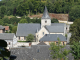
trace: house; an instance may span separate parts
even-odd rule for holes
[[[51,42],[55,42],[53,43],[58,44],[58,37],[60,39],[61,43],[61,45],[66,45],[67,40],[66,37],[65,37],[61,34],[46,34],[38,41],[43,42],[48,45],[50,45]]]
[[[5,32],[9,32],[9,26],[4,26],[5,28]]]
[[[0,40],[5,40],[7,43],[8,47],[12,47],[17,43],[17,39],[14,33],[0,33]]]
[[[0,26],[0,33],[4,33],[5,31],[5,27],[1,25]]]
[[[41,19],[41,24],[37,23],[18,23],[18,26],[16,34],[18,40],[24,40],[27,38],[25,37],[29,35],[27,34],[33,34],[35,36],[36,40],[36,42],[40,42],[38,41],[46,34],[62,34],[64,37],[67,32],[66,29],[66,24],[64,23],[51,23],[51,19],[48,13],[46,5],[44,11],[42,18]]]

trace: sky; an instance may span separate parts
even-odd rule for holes
[[[2,0],[0,0],[0,1],[1,1]]]

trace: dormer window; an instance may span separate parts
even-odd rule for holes
[[[44,22],[47,23],[47,21]]]

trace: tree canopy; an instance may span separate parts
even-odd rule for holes
[[[78,19],[76,19],[73,24],[72,24],[70,28],[70,32],[72,33],[70,40],[70,44],[73,44],[73,41],[78,42],[80,41],[80,18]]]
[[[28,42],[32,42],[34,39],[34,35],[30,34],[29,33],[27,37],[26,38],[27,43]]]
[[[69,50],[65,49],[64,50],[62,49],[66,46],[62,45],[61,46],[61,42],[59,38],[57,38],[58,40],[58,44],[55,44],[54,42],[50,44],[51,55],[53,59],[61,59],[65,58],[66,60],[66,57],[69,52]]]
[[[78,60],[80,59],[80,42],[73,42],[73,45],[71,47],[71,52],[75,59]]]
[[[26,19],[22,19],[18,22],[21,23],[28,23]]]

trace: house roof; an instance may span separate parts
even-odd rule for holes
[[[6,28],[1,25],[0,26],[0,29],[3,29]]]
[[[9,30],[9,26],[4,26],[5,28],[5,30]]]
[[[50,53],[50,48],[49,50],[50,46],[48,45],[37,45],[29,47],[25,47],[23,48],[24,47],[20,48],[22,47],[18,48],[12,48],[10,49],[11,53],[11,55],[13,55],[17,57],[15,60],[24,60],[22,59],[27,60],[35,60],[33,59],[38,60],[45,60],[45,59],[49,60],[53,60]],[[74,58],[70,52],[66,57],[69,59],[67,60],[74,60]],[[65,46],[64,49],[70,50],[70,46]]]
[[[51,26],[45,26],[46,29],[51,33],[63,33],[64,31],[64,25],[66,24],[62,23],[52,23]]]
[[[46,26],[46,29],[51,33],[63,33],[64,31],[64,26]]]
[[[48,13],[46,5],[44,11],[42,18],[40,19],[51,19]]]
[[[38,23],[19,23],[18,26],[16,36],[28,36],[28,34],[32,34],[35,35],[36,32],[38,32],[36,31],[40,29],[41,25]]]
[[[48,34],[44,35],[39,41],[41,42],[46,41],[58,41],[57,38],[59,38],[61,42],[62,41],[67,41],[65,36],[64,36],[61,34]]]
[[[13,40],[14,34],[15,33],[0,33],[0,39],[5,40]]]
[[[36,45],[48,45],[44,43],[45,42],[41,42],[38,44]]]

